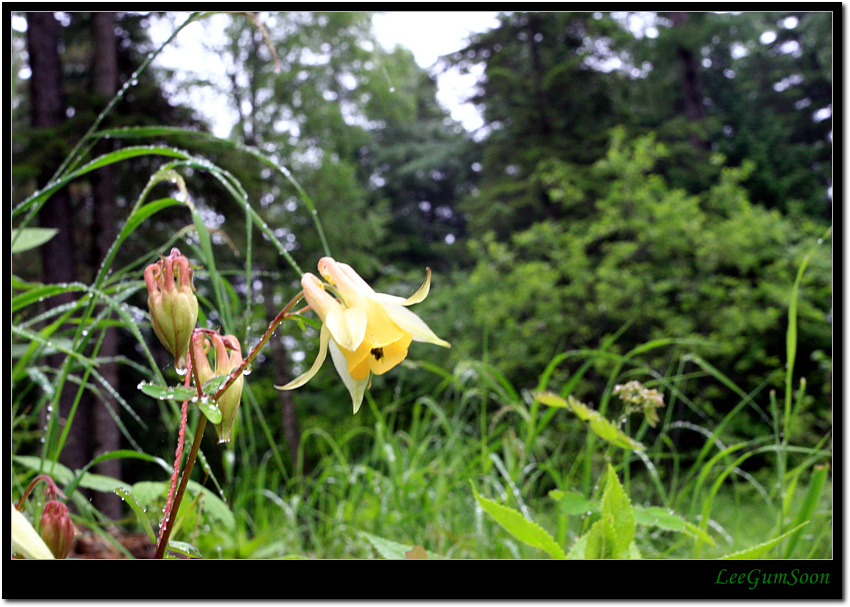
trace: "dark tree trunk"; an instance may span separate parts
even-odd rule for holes
[[[297,466],[297,460],[298,448],[301,437],[297,411],[290,391],[278,390],[278,397],[281,413],[281,417],[284,435],[293,466]],[[285,348],[282,340],[273,336],[270,340],[272,365],[274,369],[274,385],[284,385],[293,379],[290,372]],[[273,308],[274,298],[270,296],[265,299],[268,303],[268,318],[274,318],[281,310]]]
[[[94,45],[92,64],[92,91],[95,95],[98,111],[102,110],[118,90],[118,67],[115,28],[115,13],[99,12],[92,15],[92,30]],[[117,235],[116,219],[115,178],[111,164],[92,173],[92,192],[93,198],[92,227],[93,233],[91,267],[97,270],[105,258]],[[100,403],[93,403],[91,421],[93,441],[92,447],[94,456],[120,448],[120,432],[110,410],[117,415],[119,403],[105,390]],[[98,356],[107,360],[97,367],[105,382],[117,390],[119,386],[119,371],[117,363],[108,361],[118,355],[118,329],[109,327],[105,332]],[[95,506],[104,514],[112,518],[118,518],[123,514],[120,500],[115,494],[95,493]],[[100,463],[96,468],[96,472],[115,478],[121,478],[120,460],[114,459]],[[111,146],[102,144],[97,151],[108,152]]]
[[[685,114],[689,122],[698,122],[706,117],[703,101],[702,85],[700,81],[698,59],[692,50],[683,44],[679,44],[677,51],[682,74],[682,89]],[[690,21],[690,15],[685,12],[671,12],[669,15],[675,28],[684,26]],[[702,148],[708,148],[710,143],[693,134],[690,141],[696,146]]]
[[[61,127],[67,118],[63,92],[63,80],[62,65],[59,52],[60,28],[52,12],[27,12],[27,44],[30,68],[31,122],[36,132],[41,131],[45,155],[37,180],[39,188],[46,185],[62,161],[65,153],[61,141]],[[41,227],[57,229],[57,234],[41,247],[44,283],[65,283],[76,281],[75,252],[72,229],[73,221],[70,196],[66,188],[53,194],[40,210],[39,219]],[[69,434],[61,455],[61,462],[74,470],[87,464],[87,438],[90,434],[86,412],[78,408]],[[63,423],[69,418],[77,391],[75,384],[66,381],[59,397],[59,414]],[[47,305],[60,305],[73,301],[73,294],[63,294],[50,299]],[[48,364],[59,370],[65,359],[65,355],[53,355],[48,358]]]

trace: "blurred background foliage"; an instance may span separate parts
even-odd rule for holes
[[[173,20],[170,14],[112,13],[113,51],[95,45],[99,25],[90,13],[52,14],[63,110],[55,125],[36,124],[31,45],[44,43],[50,32],[24,27],[33,14],[13,15],[13,207],[40,186],[111,98],[96,91],[105,53],[112,52],[113,90],[133,85],[100,127],[159,125],[187,129],[151,140],[198,154],[238,177],[251,204],[302,271],[312,271],[325,251],[355,267],[378,290],[408,295],[417,289],[428,266],[434,271],[432,294],[416,311],[454,347],[448,351],[413,345],[410,363],[373,382],[374,400],[405,406],[445,385],[437,368],[464,377],[471,361],[484,361],[520,390],[531,390],[550,361],[566,352],[594,349],[615,334],[612,352],[624,353],[657,338],[676,340],[673,348],[650,352],[645,363],[663,377],[685,353],[697,353],[748,394],[777,389],[783,382],[789,292],[803,257],[832,223],[832,13],[791,11],[728,13],[501,13],[497,27],[471,36],[466,46],[426,71],[406,48],[383,49],[374,37],[369,12],[287,12],[229,15],[223,36],[205,38],[206,51],[218,54],[227,72],[226,85],[188,78],[158,67],[132,74],[155,49],[148,32]],[[267,430],[248,433],[252,443],[236,441],[235,468],[218,472],[226,478],[280,450],[282,475],[296,470],[299,436],[324,431],[340,437],[369,422],[369,407],[352,419],[346,393],[329,364],[305,389],[286,394],[273,389],[311,365],[317,351],[315,330],[286,322],[261,354],[248,381],[255,406],[242,406],[242,424],[251,427],[260,415]],[[212,233],[218,271],[233,278],[229,316],[218,310],[203,268],[195,275],[206,327],[225,326],[249,347],[297,290],[299,273],[229,198],[215,179],[188,171],[187,189]],[[105,255],[98,236],[115,234],[155,167],[154,156],[115,165],[112,197],[98,199],[95,172],[67,188],[67,241],[52,241],[34,252],[13,256],[13,274],[26,281],[90,282]],[[831,428],[832,266],[830,246],[819,248],[801,283],[797,373],[809,382],[799,434],[819,436]],[[138,390],[142,353],[118,326],[112,387],[130,405],[113,416],[114,445],[170,454],[176,420]],[[176,244],[191,258],[198,244],[185,212],[175,206],[143,224],[118,252],[112,268],[140,270]],[[483,114],[484,126],[469,133],[436,101],[437,71],[484,69],[472,99]],[[673,419],[701,421],[722,418],[735,404],[695,365]],[[189,100],[216,86],[237,118],[228,139],[259,151],[279,165],[291,180],[238,149],[198,134],[210,131],[208,108]],[[576,389],[577,397],[596,402],[612,363],[600,359]],[[734,418],[728,431],[746,438],[766,433],[766,420],[753,408]],[[31,374],[14,378],[21,412],[35,412],[42,402]],[[16,454],[39,453],[39,424],[16,425]],[[71,466],[89,462],[93,447],[80,444],[62,455]],[[550,378],[550,386],[564,385],[576,368],[563,363]],[[94,416],[109,394],[94,393],[79,407]],[[304,445],[305,469],[320,455],[313,441]],[[49,274],[59,259],[72,263],[64,278]],[[134,142],[114,137],[98,144],[112,150]],[[145,310],[141,283],[127,301]],[[135,418],[164,420],[141,432]],[[124,461],[123,477],[146,474]],[[155,185],[162,196],[175,194],[174,185]]]

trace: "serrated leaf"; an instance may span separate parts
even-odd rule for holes
[[[588,559],[612,559],[617,558],[615,537],[612,526],[603,520],[597,520],[591,527],[585,537],[585,552],[584,557]]]
[[[625,555],[634,537],[635,527],[634,514],[628,497],[618,479],[613,467],[609,463],[606,482],[601,502],[601,521],[613,536],[614,545],[613,550],[614,558],[620,558]]]
[[[657,527],[667,530],[680,532],[684,532],[686,523],[683,519],[666,509],[659,507],[643,507],[635,506],[633,509],[635,521],[638,524]]]
[[[752,559],[759,558],[777,545],[785,539],[809,523],[807,521],[768,541],[731,554],[726,555],[720,558],[727,559]]]
[[[579,537],[570,548],[567,554],[567,559],[575,560],[579,560],[587,558],[586,556],[587,538],[587,534],[586,534]]]
[[[516,538],[525,543],[545,551],[554,558],[565,559],[566,555],[562,547],[540,526],[524,517],[517,511],[480,496],[473,485],[473,492],[476,499],[483,509],[491,516],[507,531]]]
[[[681,533],[701,540],[713,546],[715,545],[713,538],[706,532],[695,525],[689,522],[667,509],[660,507],[647,507],[633,506],[633,510],[636,524],[647,526],[651,526],[670,531]]]

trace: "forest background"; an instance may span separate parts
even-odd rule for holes
[[[629,375],[616,359],[639,351],[641,381],[666,393],[661,423],[643,438],[673,447],[685,462],[703,446],[699,431],[723,420],[725,441],[756,441],[773,431],[767,395],[784,388],[790,292],[803,260],[832,224],[833,13],[814,12],[654,13],[652,38],[629,26],[633,13],[548,12],[499,14],[497,27],[471,36],[466,47],[424,71],[406,48],[383,49],[375,39],[369,12],[231,14],[222,39],[205,42],[226,68],[224,96],[237,120],[226,139],[258,151],[287,171],[287,179],[236,147],[193,135],[211,130],[196,99],[220,83],[187,80],[179,69],[138,69],[157,48],[150,39],[151,22],[169,16],[134,13],[20,13],[12,31],[13,210],[50,178],[119,89],[128,88],[99,128],[166,126],[187,130],[146,131],[147,143],[190,149],[238,178],[259,219],[252,224],[215,179],[192,170],[183,177],[214,243],[217,271],[230,279],[230,312],[214,308],[218,295],[196,274],[199,297],[211,307],[203,321],[251,345],[300,286],[283,252],[308,272],[328,249],[379,290],[407,295],[421,282],[426,266],[433,271],[431,295],[416,311],[453,347],[412,349],[409,362],[373,382],[369,407],[352,417],[347,392],[328,365],[304,391],[276,391],[315,359],[316,333],[296,323],[283,324],[253,366],[236,433],[250,438],[222,448],[211,443],[207,470],[227,497],[261,466],[265,490],[277,495],[293,476],[329,482],[321,466],[331,444],[345,441],[351,463],[375,455],[367,435],[380,411],[392,411],[393,429],[417,423],[418,405],[429,400],[504,450],[518,438],[509,421],[527,416],[528,394],[544,380],[592,405]],[[65,293],[18,311],[12,322],[25,327],[13,340],[13,453],[45,458],[44,427],[52,405],[74,421],[56,458],[71,470],[84,469],[104,453],[129,450],[169,457],[177,420],[136,387],[151,376],[136,338],[108,310],[101,318],[95,375],[76,367],[61,393],[49,389],[66,356],[48,345],[33,354],[29,330],[56,319],[48,312],[73,300]],[[142,155],[92,172],[52,196],[39,211],[36,225],[58,231],[40,247],[12,257],[14,278],[22,284],[91,284],[127,218],[128,210],[162,160]],[[799,286],[795,376],[806,379],[792,430],[800,444],[815,445],[832,431],[832,240],[813,252]],[[140,225],[116,253],[110,268],[138,268],[135,287],[122,295],[140,329],[152,341],[140,270],[176,245],[191,258],[201,245],[185,210],[171,206]],[[484,120],[481,129],[467,133],[436,100],[435,73],[450,68],[481,73],[473,98]],[[578,420],[553,417],[538,445],[522,444],[523,461],[569,462],[586,440],[574,430]],[[131,483],[150,478],[150,462],[117,457],[99,459],[91,470]],[[112,493],[90,491],[97,512],[114,520],[128,517],[126,505]],[[112,133],[93,150],[104,154],[138,142]],[[530,502],[558,483],[538,479],[518,492]],[[763,461],[754,457],[744,472],[757,478]],[[155,354],[163,370],[174,364],[164,352]],[[155,186],[176,196],[176,185]]]

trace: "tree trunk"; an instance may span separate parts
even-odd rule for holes
[[[281,413],[281,419],[288,450],[293,467],[297,469],[297,455],[301,436],[296,407],[290,391],[277,390]],[[270,340],[272,365],[274,369],[274,385],[284,385],[293,379],[290,372],[285,348],[282,340],[273,336]],[[266,299],[269,319],[274,317],[281,311],[274,308],[274,297],[270,294]]]
[[[94,45],[92,63],[92,91],[95,95],[98,111],[105,107],[118,90],[118,67],[115,28],[115,12],[98,12],[92,14],[92,30]],[[92,193],[93,197],[92,224],[93,235],[92,244],[91,267],[97,271],[117,236],[114,170],[111,164],[92,173]],[[119,403],[104,390],[100,403],[93,403],[91,424],[93,431],[92,456],[120,449],[120,432],[110,410],[117,415]],[[108,360],[117,357],[119,338],[117,328],[106,328],[98,356],[108,361],[98,365],[98,370],[105,382],[117,390],[119,386],[119,371],[117,363]],[[121,500],[116,495],[97,492],[94,505],[109,518],[119,518],[122,514]],[[96,468],[97,473],[121,479],[121,460],[113,459],[100,463]],[[107,153],[112,146],[103,141],[98,151]]]
[[[699,77],[699,70],[698,59],[691,49],[681,43],[676,47],[682,74],[682,86],[685,114],[689,122],[698,122],[706,117],[703,101],[702,87]],[[685,12],[671,12],[669,15],[675,27],[686,26],[690,19],[690,15]],[[691,141],[696,147],[709,148],[709,143],[696,135],[692,135]]]
[[[60,136],[61,127],[67,117],[63,93],[63,74],[59,51],[60,33],[59,25],[52,12],[27,12],[27,44],[30,68],[31,122],[34,129],[43,131],[42,144],[49,147],[37,178],[38,187],[46,185],[62,161],[65,153]],[[63,188],[52,195],[40,210],[39,219],[41,227],[57,229],[57,234],[41,247],[44,283],[67,283],[76,281],[75,250],[72,231],[73,221],[69,191]],[[87,438],[90,434],[87,425],[87,416],[81,404],[72,421],[73,426],[61,454],[61,462],[73,469],[79,469],[87,463]],[[77,389],[75,384],[66,381],[59,395],[59,413],[62,423],[66,423],[71,413]],[[50,299],[47,305],[56,306],[73,301],[73,294],[65,293]],[[57,369],[61,368],[66,355],[56,354],[47,358],[48,364]]]

